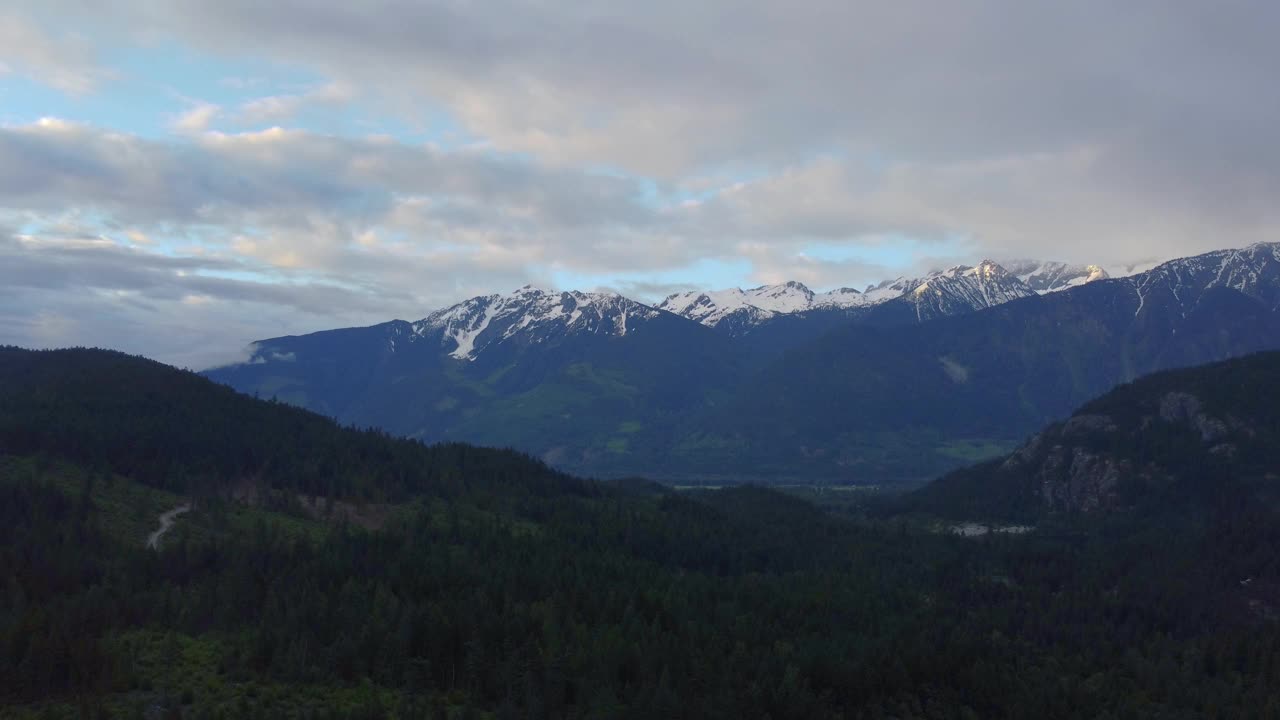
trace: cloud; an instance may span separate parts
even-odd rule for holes
[[[20,288],[52,290],[78,289],[99,291],[130,297],[138,301],[166,300],[199,306],[223,299],[260,302],[322,315],[335,307],[369,311],[381,308],[383,300],[348,288],[320,283],[283,283],[260,280],[231,279],[224,275],[251,275],[258,269],[240,260],[214,257],[173,256],[119,245],[104,239],[76,238],[42,239],[18,236],[0,240],[0,283],[12,290]]]
[[[1153,257],[1165,258],[1277,239],[1280,209],[1259,201],[1262,185],[1280,191],[1280,182],[1258,178],[1231,184],[1238,196],[1215,187],[1192,193],[1177,176],[1162,184],[1133,174],[1111,150],[1082,146],[1054,153],[1038,153],[941,163],[896,163],[870,169],[825,156],[750,182],[734,185],[690,210],[697,233],[744,239],[743,248],[766,246],[776,251],[788,248],[787,239],[836,244],[857,237],[857,244],[870,245],[887,235],[938,241],[963,240],[973,256],[1013,257],[1025,255],[1089,263],[1126,264]]]
[[[0,336],[6,342],[35,347],[94,345],[119,348],[199,369],[237,358],[239,349],[252,339],[326,328],[335,321],[355,324],[413,304],[411,298],[396,289],[378,292],[300,279],[285,281],[264,275],[261,268],[235,258],[174,256],[154,251],[127,247],[99,238],[73,237],[48,240],[0,233]]]
[[[97,63],[91,45],[81,36],[71,33],[65,33],[55,36],[47,32],[45,28],[25,16],[11,10],[0,13],[0,75],[16,72],[73,95],[82,95],[95,89],[102,80],[110,77],[111,73]]]
[[[643,246],[621,240],[661,221],[634,180],[539,166],[522,159],[467,152],[449,152],[382,139],[353,140],[280,129],[234,134],[211,132],[165,140],[153,140],[51,118],[28,125],[0,129],[0,220],[12,228],[0,244],[0,286],[15,297],[0,308],[6,342],[43,345],[118,334],[122,346],[175,362],[222,361],[225,348],[239,348],[251,340],[297,331],[419,317],[464,297],[546,280],[553,267],[570,257],[591,268],[610,252],[639,264],[659,262]],[[191,330],[160,339],[144,333],[147,323],[220,322],[235,319],[211,331],[199,348]],[[601,254],[580,251],[590,242],[600,242]],[[193,346],[175,346],[179,338],[190,338]],[[94,317],[93,327],[75,319]]]
[[[67,237],[63,225],[117,238],[134,231],[153,241],[146,252],[221,258],[290,288],[284,311],[305,317],[302,287],[347,288],[355,308],[379,297],[384,317],[556,275],[639,280],[708,260],[749,261],[753,281],[798,279],[823,288],[911,270],[838,257],[875,257],[875,253],[813,254],[813,246],[869,249],[904,235],[916,243],[904,262],[927,265],[935,255],[1022,256],[1120,264],[1276,239],[1280,196],[1280,95],[1270,91],[1280,52],[1270,30],[1280,24],[1280,5],[1262,0],[1154,0],[1042,3],[1013,0],[728,2],[600,2],[589,5],[502,0],[483,3],[413,2],[122,0],[109,6],[84,0],[21,0],[18,6],[59,19],[59,28],[89,28],[100,47],[179,47],[196,57],[241,59],[249,47],[265,68],[284,67],[315,83],[302,91],[223,103],[222,116],[254,132],[213,133],[214,108],[191,107],[164,141],[62,120],[0,129],[0,219],[45,238]],[[15,71],[82,93],[104,77],[86,40],[22,20],[0,26],[1,59]],[[338,107],[467,139],[468,149],[308,132],[296,125]],[[172,290],[174,305],[207,313],[224,301],[219,293],[185,285]],[[226,88],[264,94],[283,85],[262,78],[229,78]],[[27,260],[46,249],[24,245]]]
[[[314,106],[329,107],[345,105],[353,101],[356,97],[355,88],[341,83],[328,83],[303,93],[266,96],[242,104],[239,110],[239,118],[241,122],[249,124],[273,123],[290,120],[305,108]]]
[[[699,289],[706,289],[690,283],[671,282],[671,283],[624,280],[613,283],[581,288],[585,292],[616,293],[640,302],[656,305],[669,295]]]
[[[388,222],[398,229],[458,234],[478,229],[505,236],[594,228],[611,223],[643,225],[654,220],[654,211],[641,203],[641,186],[631,179],[541,167],[519,159],[467,152],[452,152],[382,140],[348,139],[279,128],[236,134],[207,132],[187,142],[157,141],[55,119],[46,119],[34,124],[0,129],[0,206],[18,210],[52,212],[71,206],[94,208],[119,222],[139,226],[158,223],[218,224],[223,230],[266,225],[292,225],[307,231],[344,232],[342,224]],[[321,227],[320,215],[335,220],[329,227]]]
[[[787,176],[801,170],[816,194],[857,193],[822,216],[806,210],[806,232],[858,241],[862,230],[912,232],[923,226],[949,234],[1021,242],[1024,254],[1046,254],[1064,247],[1065,227],[1077,226],[1100,251],[1132,245],[1133,257],[1202,250],[1208,239],[1273,232],[1272,199],[1280,188],[1280,149],[1270,136],[1280,120],[1280,97],[1269,91],[1280,51],[1267,30],[1280,24],[1280,4],[1243,0],[1210,9],[1198,0],[1048,3],[978,0],[939,4],[927,0],[769,3],[600,2],[587,11],[572,4],[502,0],[480,3],[374,1],[356,8],[337,0],[273,3],[133,0],[112,6],[110,16],[84,0],[49,0],[67,16],[113,28],[122,37],[165,35],[213,53],[234,55],[246,47],[328,78],[323,88],[361,88],[361,97],[411,116],[423,108],[442,109],[489,148],[532,156],[549,167],[611,167],[673,183],[708,174]],[[263,100],[261,118],[288,117],[306,95]],[[828,157],[840,170],[817,178],[810,164]],[[962,175],[994,186],[962,188]],[[1059,211],[1054,199],[1065,191],[1072,203]]]
[[[209,103],[199,103],[177,116],[172,123],[172,127],[175,131],[183,133],[197,133],[206,131],[213,119],[221,113],[220,106]]]

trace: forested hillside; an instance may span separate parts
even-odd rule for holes
[[[393,438],[380,431],[345,428],[311,412],[275,402],[260,402],[199,376],[141,358],[100,350],[31,351],[0,347],[0,452],[23,455],[42,453],[68,458],[95,470],[122,474],[152,486],[179,491],[211,492],[246,483],[260,488],[360,500],[403,500],[421,495],[449,497],[471,490],[538,492],[592,492],[592,486],[550,469],[541,462],[517,453],[447,443],[429,447],[415,441]]]
[[[1154,374],[1118,388],[1084,405],[1073,416],[1038,433],[1011,455],[954,473],[913,494],[911,502],[920,508],[955,517],[1033,520],[1050,515],[1096,514],[1123,511],[1142,517],[1164,512],[1203,513],[1227,501],[1270,508],[1280,500],[1280,353],[1262,353],[1206,366]]]
[[[968,540],[907,518],[836,517],[795,498],[753,487],[683,494],[637,481],[604,487],[564,477],[515,454],[454,446],[435,448],[344,429],[302,411],[235,395],[201,379],[145,360],[99,351],[7,352],[0,388],[4,433],[0,488],[0,714],[6,717],[625,718],[1072,718],[1171,717],[1268,718],[1280,713],[1279,522],[1267,507],[1214,506],[1196,525],[1112,526]],[[248,472],[281,494],[334,488],[336,501],[378,504],[384,513],[376,528],[320,517],[296,503],[253,504],[216,491],[239,486]],[[147,515],[193,497],[197,502],[157,551],[144,548]],[[268,481],[268,468],[303,462],[313,452],[329,461]],[[180,485],[156,469],[185,469]]]

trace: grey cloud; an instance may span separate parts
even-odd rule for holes
[[[645,303],[656,304],[666,297],[672,294],[699,289],[703,289],[687,283],[658,283],[639,281],[626,281],[591,289],[598,292],[613,292]]]
[[[136,230],[204,245],[255,270],[268,269],[282,282],[306,273],[335,286],[354,286],[392,306],[407,298],[433,303],[457,299],[460,291],[492,291],[496,282],[521,284],[543,269],[567,262],[586,269],[608,262],[636,267],[663,267],[686,259],[694,247],[639,236],[643,232],[655,232],[670,221],[644,199],[642,185],[634,179],[540,166],[533,161],[468,151],[448,152],[381,139],[344,139],[282,129],[233,135],[205,134],[192,140],[154,141],[51,119],[32,126],[0,129],[0,211],[21,215],[43,235],[66,237],[63,218],[88,215],[122,233]],[[69,272],[59,265],[46,272]]]
[[[0,239],[0,284],[10,289],[56,290],[66,292],[101,291],[126,293],[123,297],[136,297],[148,300],[180,301],[193,296],[227,300],[265,303],[323,315],[336,307],[354,311],[375,312],[385,308],[388,303],[403,302],[406,298],[393,292],[375,297],[344,288],[314,283],[306,284],[236,280],[205,273],[247,272],[251,267],[243,263],[214,258],[174,257],[102,243],[26,243],[11,237]]]
[[[534,278],[524,268],[478,263],[465,256],[447,256],[434,260],[413,256],[351,254],[344,272],[282,271],[239,256],[170,255],[158,250],[123,246],[90,237],[22,237],[0,231],[0,342],[36,347],[96,345],[140,353],[175,364],[201,368],[240,359],[239,350],[252,340],[344,326],[373,324],[394,318],[415,319],[459,298],[491,291],[493,282],[514,288]]]
[[[639,203],[640,187],[634,180],[539,167],[527,162],[471,152],[450,153],[388,141],[347,139],[279,129],[234,135],[207,134],[192,142],[160,142],[50,119],[36,125],[0,129],[0,207],[29,210],[58,210],[72,203],[109,209],[122,222],[210,222],[252,213],[284,214],[328,209],[348,218],[375,218],[389,211],[398,195],[427,193],[446,206],[456,205],[499,218],[504,210],[515,209],[544,229],[614,223],[643,224],[651,221],[653,212]]]
[[[31,347],[91,345],[123,349],[179,365],[202,368],[239,359],[239,349],[256,339],[387,320],[394,316],[415,317],[425,313],[419,301],[432,295],[426,291],[419,298],[393,288],[374,292],[313,282],[259,282],[202,274],[245,271],[244,263],[208,258],[178,258],[101,243],[25,242],[0,234],[0,341]],[[446,291],[438,300],[451,296]]]
[[[1218,238],[1272,233],[1276,220],[1271,199],[1280,194],[1280,148],[1271,137],[1280,120],[1280,95],[1270,91],[1280,52],[1271,30],[1280,24],[1280,4],[1258,0],[1206,4],[1197,0],[1022,2],[1016,0],[906,1],[680,2],[531,3],[515,0],[488,3],[414,2],[222,2],[135,0],[113,7],[109,18],[85,0],[50,0],[67,16],[114,24],[120,33],[171,34],[214,53],[235,53],[247,45],[369,90],[410,113],[415,106],[443,106],[486,143],[558,164],[607,164],[674,180],[708,170],[806,167],[816,156],[835,157],[858,182],[832,187],[853,197],[844,207],[823,217],[804,211],[778,221],[782,244],[801,234],[855,240],[863,232],[922,232],[970,236],[997,249],[1016,241],[1023,254],[1043,255],[1064,244],[1065,227],[1073,227],[1102,251],[1124,246],[1131,257],[1196,251]],[[978,178],[986,187],[953,187],[955,170],[1038,157],[1065,157],[1078,151],[1095,154],[1089,168],[1044,167],[1037,174],[987,171]],[[572,222],[584,208],[548,206],[548,221]],[[915,184],[892,185],[906,171]],[[625,202],[607,210],[635,213]]]
[[[92,47],[84,38],[68,32],[52,33],[11,10],[0,10],[0,76],[5,69],[23,74],[72,94],[83,94],[92,90],[111,74],[96,61]]]
[[[251,40],[265,50],[316,66],[332,74],[365,73],[365,79],[449,101],[460,88],[492,86],[517,96],[520,86],[556,88],[559,100],[583,118],[637,106],[690,105],[692,111],[713,113],[728,105],[742,125],[691,127],[733,156],[786,143],[799,150],[836,139],[871,139],[917,155],[1022,151],[1077,142],[1081,133],[1140,128],[1161,117],[1173,117],[1165,124],[1188,125],[1207,114],[1222,115],[1226,100],[1257,102],[1275,52],[1268,30],[1280,16],[1274,4],[1258,1],[1206,6],[1200,2],[1146,0],[1120,5],[1102,0],[1060,3],[971,0],[944,4],[915,0],[903,2],[689,3],[667,0],[640,6],[624,1],[596,3],[589,10],[570,3],[531,3],[514,0],[480,4],[383,0],[356,6],[338,2],[135,2],[117,16],[119,23],[180,33],[186,41],[224,52]],[[715,142],[723,136],[737,137],[741,148]]]
[[[160,303],[150,308],[139,307],[138,303],[124,302],[108,294],[83,291],[72,293],[49,290],[23,292],[14,302],[7,302],[0,310],[0,335],[5,342],[33,348],[50,348],[74,346],[106,347],[144,355],[178,366],[201,369],[243,359],[243,349],[252,338],[304,332],[329,328],[333,320],[342,321],[342,316],[320,318],[269,305],[217,304],[198,306]]]
[[[1121,264],[1276,238],[1280,191],[1280,95],[1272,91],[1274,67],[1280,66],[1280,5],[1262,0],[1165,0],[1046,2],[1012,0],[731,2],[727,0],[573,3],[496,0],[487,3],[415,2],[127,0],[107,6],[86,0],[19,2],[48,27],[93,27],[104,44],[167,38],[217,55],[240,56],[246,47],[360,92],[360,100],[409,118],[445,110],[484,150],[449,152],[388,141],[324,137],[293,131],[234,136],[198,135],[181,142],[146,140],[78,126],[0,128],[0,206],[51,223],[71,206],[96,210],[121,229],[136,227],[199,240],[287,283],[345,288],[353,298],[316,297],[316,303],[380,297],[397,312],[522,283],[555,269],[613,273],[675,268],[705,258],[749,258],[759,280],[798,279],[817,285],[849,284],[881,269],[806,258],[808,244],[865,244],[900,233],[921,240],[924,254],[948,252],[959,239],[974,255],[1025,256]],[[45,66],[85,70],[88,54],[61,53]],[[45,269],[49,291],[75,281],[70,269]],[[703,202],[686,205],[676,189],[697,184]],[[122,284],[137,286],[156,281],[115,268]],[[166,296],[154,286],[147,302],[172,304],[183,284]],[[250,289],[213,287],[193,292],[228,295]],[[312,305],[281,298],[290,313]]]

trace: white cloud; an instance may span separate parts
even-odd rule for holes
[[[193,107],[177,116],[171,125],[174,130],[184,133],[197,133],[206,131],[213,119],[219,115],[221,111],[220,106],[208,103],[198,103]]]
[[[267,96],[244,103],[238,111],[241,122],[252,124],[290,120],[305,108],[316,106],[327,106],[331,107],[345,105],[355,100],[357,95],[353,87],[342,83],[328,83],[303,93]]]

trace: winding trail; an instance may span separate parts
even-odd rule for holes
[[[160,527],[149,535],[146,542],[146,547],[150,549],[158,549],[161,540],[165,533],[169,531],[178,516],[191,510],[190,504],[183,504],[159,516]]]

